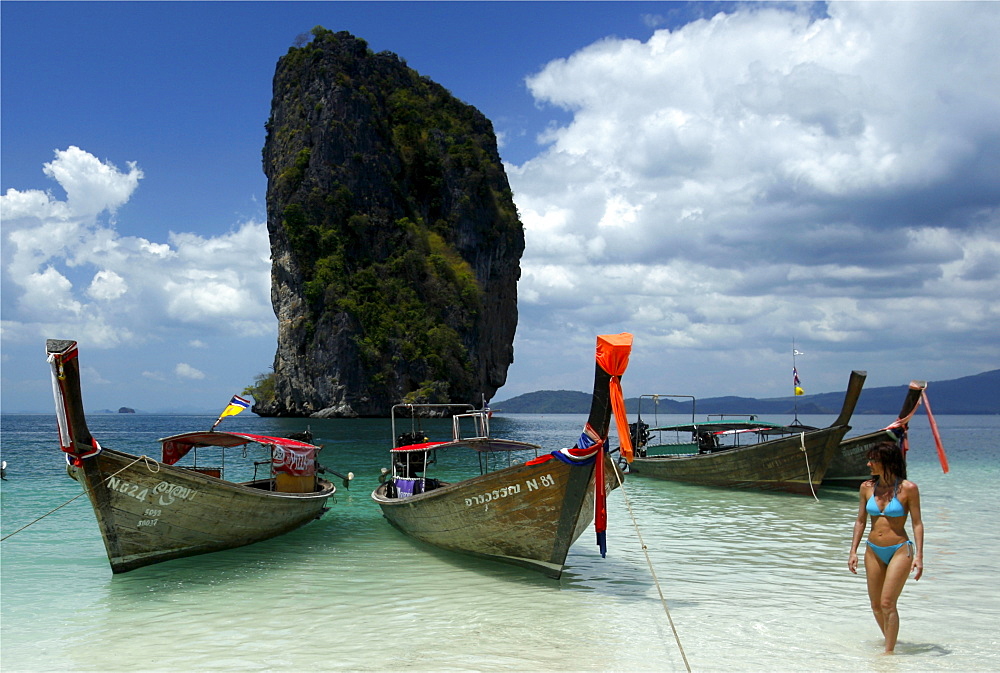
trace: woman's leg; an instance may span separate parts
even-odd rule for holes
[[[886,638],[885,645],[885,653],[892,653],[895,647],[899,628],[899,619],[897,609],[897,600],[908,577],[912,566],[912,549],[910,545],[904,543],[896,552],[884,572],[884,579],[880,601],[880,606],[883,618],[883,632]]]
[[[865,572],[871,609],[883,635],[887,634],[882,608],[882,596],[887,567],[881,561],[872,549],[864,542],[866,549],[864,559]]]

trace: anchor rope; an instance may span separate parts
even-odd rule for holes
[[[46,513],[31,521],[20,528],[0,538],[0,542],[4,541],[50,515],[88,493],[88,491],[85,487],[82,492]],[[159,471],[159,464],[154,460],[145,455],[142,455],[131,463],[127,465],[105,479],[106,481],[134,465],[141,460],[144,460],[147,468],[150,472],[154,473]],[[150,466],[151,459],[158,469],[153,470]]]
[[[632,507],[625,490],[620,470],[615,468],[615,473],[634,527],[659,595],[660,600],[668,620],[673,635],[686,669],[689,673],[692,671],[678,633],[673,621],[659,581],[654,569],[653,564],[646,545],[643,539],[636,520]]]
[[[816,494],[813,484],[808,456],[804,440],[805,433],[803,431],[800,435],[800,450],[804,453],[807,472],[807,477],[811,492],[815,500],[819,503],[819,500]]]

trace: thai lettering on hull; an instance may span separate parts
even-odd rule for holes
[[[522,484],[515,484],[503,487],[482,494],[476,495],[465,499],[466,506],[481,505],[487,504],[496,500],[520,494],[522,488]],[[549,473],[536,479],[527,480],[524,485],[528,492],[555,485],[554,479]]]
[[[122,480],[113,476],[108,478],[107,483],[109,489],[142,502],[146,501],[149,489],[133,483]]]
[[[152,495],[159,496],[158,504],[162,506],[170,506],[177,500],[192,500],[196,494],[195,489],[162,481],[152,488]],[[145,503],[150,495],[150,488],[111,476],[107,480],[108,489]]]
[[[153,495],[159,495],[159,504],[162,506],[170,506],[177,500],[191,500],[196,496],[196,491],[191,488],[162,481],[153,488]]]

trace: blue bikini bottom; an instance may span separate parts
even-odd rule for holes
[[[887,565],[895,554],[898,549],[904,545],[908,545],[907,556],[910,557],[913,553],[913,541],[907,540],[898,544],[889,546],[878,546],[867,540],[867,544],[883,563]]]

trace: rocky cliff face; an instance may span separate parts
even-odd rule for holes
[[[310,44],[292,48],[277,64],[262,164],[268,179],[267,204],[272,260],[272,302],[279,321],[278,346],[274,362],[273,399],[258,399],[253,411],[265,416],[386,416],[392,404],[402,401],[481,403],[505,383],[517,320],[516,290],[525,238],[498,153],[491,123],[478,110],[454,98],[448,91],[412,70],[393,53],[372,53],[361,39],[316,28]]]

